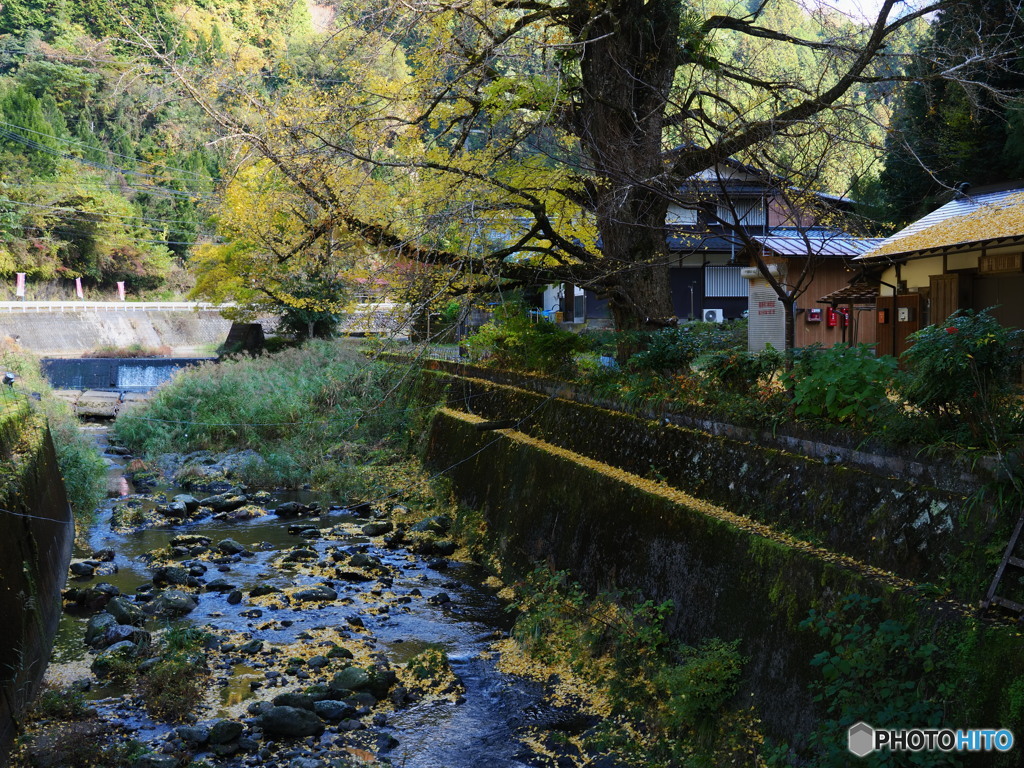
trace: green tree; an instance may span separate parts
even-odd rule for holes
[[[510,280],[567,280],[605,293],[619,329],[671,316],[664,218],[671,202],[707,210],[709,200],[680,192],[684,181],[703,174],[713,179],[729,157],[775,171],[788,185],[819,186],[865,136],[863,125],[877,118],[868,99],[882,97],[878,85],[900,76],[904,28],[941,5],[927,5],[907,13],[893,0],[883,3],[875,21],[861,25],[836,14],[800,15],[793,4],[779,1],[746,6],[684,4],[678,0],[617,0],[597,6],[586,0],[473,0],[469,3],[398,5],[365,13],[350,8],[335,76],[329,82],[288,80],[285,71],[271,83],[239,80],[236,71],[191,71],[152,40],[151,52],[230,134],[279,168],[313,206],[312,229],[345,226],[378,249]],[[404,81],[380,66],[386,51],[403,51],[411,76]]]
[[[903,91],[893,120],[894,130],[886,141],[885,169],[880,176],[888,217],[901,223],[920,217],[946,200],[954,186],[965,181],[975,186],[1020,178],[1024,171],[1024,126],[1021,122],[1019,94],[1024,81],[1019,30],[1021,21],[1017,7],[1002,0],[962,0],[943,9],[918,48],[922,54],[911,71],[915,78]],[[935,76],[951,68],[959,74],[954,80]]]

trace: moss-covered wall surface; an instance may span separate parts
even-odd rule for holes
[[[460,377],[440,370],[427,375],[427,383],[436,392],[445,391],[452,405],[492,421],[514,421],[517,429],[561,447],[644,477],[659,478],[672,486],[810,541],[912,580],[940,585],[965,602],[977,602],[984,594],[1015,519],[994,515],[988,506],[971,503],[971,496],[985,476],[972,476],[962,466],[917,460],[913,472],[906,456],[869,454],[816,439],[768,439],[743,429],[710,431],[679,423],[671,413],[654,419],[566,399],[555,389],[552,394],[476,378],[476,370]]]
[[[49,432],[44,418],[22,402],[2,404],[0,411],[0,614],[3,618],[0,624],[0,765],[6,764],[6,755],[15,734],[17,722],[39,686],[48,661],[61,612],[60,592],[63,588],[74,540],[74,525]]]
[[[828,646],[814,633],[798,627],[811,609],[826,610],[851,592],[880,598],[884,614],[906,623],[919,636],[937,642],[956,668],[957,694],[946,712],[955,726],[1024,727],[1024,712],[1014,691],[1024,691],[1024,645],[1017,628],[975,617],[973,600],[933,599],[934,590],[919,584],[921,574],[941,575],[941,556],[967,552],[958,518],[964,496],[938,489],[909,489],[896,480],[752,445],[731,445],[727,439],[493,384],[445,375],[427,380],[434,394],[445,388],[449,405],[434,420],[426,456],[433,469],[446,472],[461,503],[484,514],[491,546],[506,567],[521,574],[541,564],[567,571],[591,591],[637,590],[649,599],[675,601],[670,630],[679,641],[695,644],[709,637],[740,640],[747,657],[747,688],[773,736],[799,743],[823,714],[807,688],[819,675],[809,661]],[[513,421],[516,429],[494,429],[496,421]],[[798,529],[821,533],[811,539],[797,534]],[[925,509],[930,520],[913,526]]]

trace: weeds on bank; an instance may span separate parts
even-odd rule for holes
[[[181,372],[144,407],[120,418],[115,427],[118,438],[141,454],[180,453],[200,450],[221,451],[253,450],[263,458],[241,469],[243,480],[257,486],[298,486],[310,482],[318,487],[373,490],[376,486],[367,469],[395,462],[420,435],[430,409],[413,407],[409,396],[412,380],[409,369],[369,362],[351,342],[313,341],[275,355],[225,361],[217,365],[204,365]]]
[[[52,389],[42,374],[38,358],[12,341],[0,339],[0,371],[14,373],[16,377],[14,387],[5,387],[3,395],[31,403],[46,416],[69,501],[77,518],[81,520],[89,520],[106,491],[106,464],[92,440],[81,433],[78,420],[68,404],[54,397]],[[34,392],[40,396],[38,402],[31,396]]]
[[[757,716],[736,704],[745,658],[738,652],[738,643],[711,639],[694,648],[671,641],[664,623],[673,610],[672,602],[657,603],[604,593],[592,598],[563,574],[538,570],[517,587],[513,607],[520,612],[512,636],[529,655],[544,664],[563,668],[569,677],[591,682],[592,689],[581,692],[604,717],[601,725],[587,734],[587,748],[596,752],[612,751],[630,765],[647,768],[678,766],[762,766]]]

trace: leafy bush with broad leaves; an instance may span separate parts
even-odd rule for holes
[[[929,415],[941,418],[956,416],[966,423],[975,438],[980,437],[1001,421],[997,416],[1003,413],[1016,389],[1015,385],[1021,365],[1024,331],[1004,328],[988,311],[959,310],[941,323],[929,326],[911,335],[913,345],[901,356],[907,370],[900,380],[900,391],[909,403]]]
[[[812,685],[814,700],[826,710],[826,716],[810,736],[810,741],[817,753],[816,768],[835,768],[851,765],[846,736],[849,727],[860,720],[877,727],[899,729],[943,726],[946,705],[957,693],[952,677],[952,665],[938,646],[917,636],[903,623],[885,616],[880,599],[851,593],[843,598],[835,608],[824,613],[812,610],[799,627],[813,631],[830,646],[813,657],[811,664],[821,672],[821,679]],[[943,752],[897,752],[881,751],[872,756],[875,766],[947,766],[959,764],[955,757]]]
[[[585,339],[546,320],[532,321],[524,304],[513,302],[501,306],[495,310],[493,321],[481,327],[478,333],[468,339],[467,343],[472,358],[485,359],[495,366],[508,369],[535,372],[552,375],[564,375],[574,372],[574,355],[587,349],[589,345]]]
[[[892,406],[888,393],[897,369],[897,361],[890,356],[877,357],[872,347],[866,343],[854,346],[838,345],[828,348],[816,346],[794,351],[794,368],[787,375],[787,383],[791,384],[796,415],[864,427],[873,422],[883,410]]]

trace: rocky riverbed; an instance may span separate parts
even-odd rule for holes
[[[500,671],[495,643],[509,631],[509,617],[480,569],[459,559],[447,516],[388,502],[340,504],[306,493],[251,491],[237,484],[231,468],[254,457],[196,455],[167,458],[159,472],[132,462],[123,450],[112,448],[115,465],[133,468],[137,488],[126,487],[115,470],[113,486],[126,494],[111,499],[82,543],[65,592],[66,615],[47,679],[70,697],[84,691],[84,708],[63,719],[43,714],[26,736],[19,763],[44,768],[74,764],[58,744],[86,740],[129,745],[125,765],[141,768],[276,766],[315,768],[384,764],[418,768],[615,765],[610,759],[584,755],[563,736],[593,727],[596,719],[575,708],[546,703],[544,682]],[[192,680],[195,696],[160,696],[161,689]],[[168,482],[167,477],[188,478],[187,491]]]

